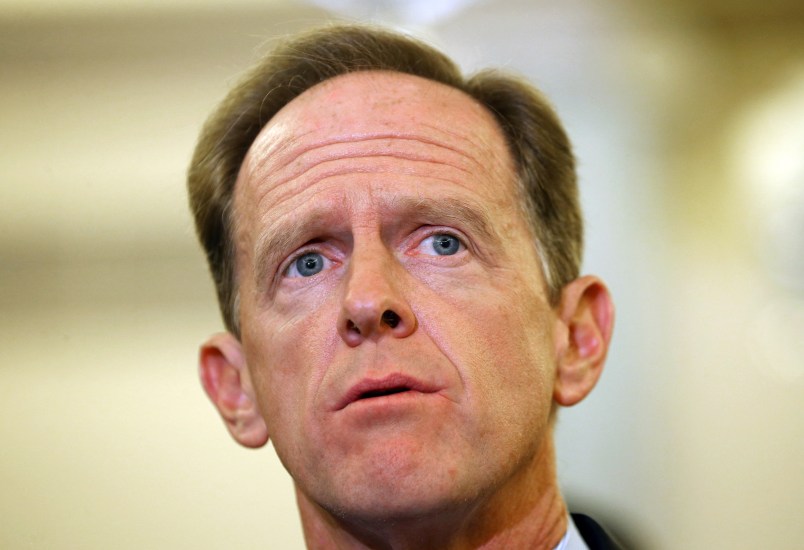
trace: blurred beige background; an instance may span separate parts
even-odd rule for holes
[[[184,173],[200,126],[212,106],[272,37],[336,18],[383,21],[413,31],[446,50],[467,69],[501,65],[525,74],[551,96],[576,143],[588,226],[586,269],[609,280],[619,308],[614,348],[601,384],[589,399],[559,418],[560,477],[574,509],[595,515],[635,548],[801,548],[804,540],[804,179],[804,5],[797,0],[622,0],[426,2],[317,2],[224,0],[1,0],[0,7],[0,539],[0,549],[303,548],[290,482],[271,449],[248,451],[231,442],[196,380],[196,349],[201,340],[222,326],[185,203]]]

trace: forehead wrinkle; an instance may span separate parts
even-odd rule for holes
[[[477,156],[465,154],[468,158],[482,170],[490,168],[481,161],[480,155],[484,157],[490,156],[508,168],[513,160],[508,147],[506,137],[496,121],[492,119],[485,121],[491,132],[491,136],[480,130],[466,134],[457,129],[445,129],[427,122],[420,122],[420,126],[442,132],[454,139],[469,144],[468,149],[482,154]],[[461,150],[455,147],[456,152]]]
[[[271,136],[277,132],[282,133],[283,123],[278,123],[272,127],[266,126],[252,144],[247,153],[235,182],[234,197],[234,208],[237,213],[247,203],[261,204],[268,193],[274,190],[276,186],[257,185],[269,174],[264,174],[266,164],[276,156],[280,156],[299,139],[310,132],[305,132],[280,139],[271,139]],[[241,219],[241,213],[235,216]]]
[[[253,203],[260,205],[270,194],[277,195],[281,188],[304,176],[311,171],[324,166],[329,162],[336,162],[340,160],[379,158],[396,158],[452,168],[468,175],[473,175],[473,171],[457,162],[451,162],[440,159],[433,152],[421,154],[406,152],[389,152],[385,142],[389,139],[393,139],[433,146],[450,152],[477,165],[480,170],[484,169],[483,164],[477,159],[458,148],[421,136],[390,134],[374,134],[353,139],[338,138],[326,140],[294,148],[293,144],[299,142],[302,137],[312,132],[308,132],[294,137],[267,144],[263,151],[251,151],[249,166],[241,176],[244,184],[251,189]],[[302,163],[299,170],[285,173],[293,167],[298,159],[318,150],[334,145],[362,144],[376,142],[380,145],[366,152],[349,151],[342,153],[333,152],[322,159],[317,157],[308,162]],[[356,167],[345,166],[328,170],[316,175],[309,184],[335,176],[351,173],[394,173],[394,170],[382,166],[374,167]],[[279,205],[298,194],[292,190],[270,198],[272,206]],[[441,176],[433,172],[426,171],[428,179],[456,183],[456,180]],[[416,170],[407,170],[403,173],[416,176]],[[272,181],[271,185],[257,185],[261,181]],[[259,161],[255,156],[262,152],[267,154],[259,154]]]
[[[364,167],[357,169],[353,167],[335,167],[325,171],[321,166],[317,166],[307,171],[309,172],[321,167],[321,173],[316,174],[306,182],[305,189],[296,192],[291,183],[297,178],[286,178],[269,188],[264,188],[254,198],[254,203],[259,206],[270,199],[271,211],[295,199],[301,200],[301,204],[290,209],[295,209],[312,200],[318,193],[326,193],[330,186],[322,189],[313,189],[314,186],[321,185],[329,179],[352,174],[383,174],[398,175],[400,170],[381,166],[372,168]],[[466,188],[466,184],[460,177],[449,177],[432,172],[426,175],[427,181],[438,181]],[[265,240],[265,234],[272,230],[259,231],[257,242]],[[412,171],[403,175],[418,179],[422,176]],[[278,187],[291,187],[286,191],[277,196],[276,192]],[[282,233],[288,233],[297,226],[294,225],[281,230]],[[451,165],[435,161],[428,161],[428,164],[452,166]]]
[[[392,134],[388,133],[363,136],[352,136],[332,138],[293,148],[291,142],[285,147],[276,149],[274,154],[269,153],[263,155],[250,172],[275,172],[272,177],[298,165],[300,169],[281,176],[276,182],[277,186],[289,180],[301,177],[310,170],[321,164],[331,161],[378,157],[399,158],[399,159],[434,163],[452,167],[466,173],[471,173],[470,169],[457,162],[448,162],[433,158],[438,155],[432,151],[419,152],[415,151],[396,151],[388,144],[389,140],[434,147],[451,152],[460,158],[482,167],[482,165],[475,157],[460,149],[423,136]],[[365,145],[375,145],[365,150],[351,150],[343,151],[332,146]],[[323,152],[309,159],[311,153]],[[299,142],[298,138],[292,141]]]
[[[265,166],[277,158],[281,159],[293,152],[293,146],[303,141],[304,138],[314,133],[313,129],[302,131],[296,128],[290,130],[291,125],[284,122],[269,122],[249,148],[246,161],[249,165],[250,174],[264,170]]]
[[[475,159],[459,149],[444,142],[419,134],[398,132],[360,133],[330,137],[306,143],[293,150],[289,148],[296,143],[301,142],[303,138],[316,132],[312,131],[297,133],[293,136],[277,140],[271,144],[266,145],[267,150],[260,151],[262,158],[259,164],[261,165],[271,160],[278,154],[286,153],[294,156],[281,164],[286,164],[311,151],[332,145],[369,143],[374,141],[385,142],[389,140],[406,141],[413,141],[446,149],[466,157],[470,160]],[[455,134],[425,123],[417,123],[421,126],[427,127],[453,137],[460,138],[459,134]],[[263,142],[270,141],[266,138]],[[470,140],[465,140],[471,144]]]
[[[305,169],[300,173],[288,175],[277,181],[273,191],[278,187],[286,185],[306,176],[305,185],[310,186],[338,176],[362,174],[378,174],[399,175],[417,177],[425,177],[429,181],[441,181],[449,183],[457,183],[461,180],[456,173],[451,177],[437,174],[432,168],[441,166],[455,168],[451,163],[433,160],[426,160],[393,154],[387,155],[358,155],[342,157],[348,159],[379,159],[390,158],[411,161],[411,165],[404,169],[397,166],[391,167],[382,164],[358,166],[344,166],[338,163],[333,166],[328,166],[332,163],[337,163],[340,159],[329,159]],[[272,201],[272,204],[277,205],[297,195],[297,193],[290,193],[288,197]],[[472,175],[471,170],[459,169],[462,175]],[[417,167],[415,163],[425,164],[429,167]],[[263,195],[271,192],[267,190]]]

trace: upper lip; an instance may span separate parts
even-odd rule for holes
[[[350,404],[363,398],[370,397],[375,393],[392,392],[393,390],[406,391],[414,391],[422,393],[436,393],[440,388],[426,382],[405,374],[399,373],[395,373],[378,378],[366,377],[350,387],[338,402],[335,408],[336,411],[343,409]]]

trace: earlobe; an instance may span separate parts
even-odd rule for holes
[[[554,389],[554,401],[563,406],[571,406],[581,401],[594,387],[602,371],[612,334],[614,319],[614,309],[612,300],[607,288],[597,277],[585,276],[570,282],[563,290],[558,312],[556,340],[557,374]]]
[[[202,384],[207,394],[219,412],[227,428],[234,439],[246,447],[255,448],[263,446],[268,440],[268,430],[257,406],[249,374],[242,351],[241,345],[235,336],[229,333],[220,333],[212,336],[201,346],[199,356],[199,371]]]

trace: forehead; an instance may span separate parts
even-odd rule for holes
[[[501,129],[489,110],[460,90],[416,76],[391,72],[365,71],[338,76],[310,88],[281,109],[264,127],[250,148],[244,160],[238,180],[238,188],[248,187],[257,181],[261,186],[271,181],[271,170],[296,162],[310,150],[332,143],[359,143],[361,139],[388,137],[389,148],[394,138],[411,138],[465,156],[464,162],[472,160],[489,168],[511,168],[511,159]]]
[[[515,182],[513,164],[500,127],[487,109],[462,91],[422,78],[393,72],[359,72],[333,78],[306,91],[279,111],[262,130],[247,153],[236,184],[234,200],[237,248],[250,247],[266,232],[281,230],[282,225],[320,202],[333,212],[333,201],[354,204],[368,200],[386,200],[407,194],[414,198],[462,197],[475,203],[509,209],[519,196]]]
[[[325,81],[307,90],[288,104],[273,117],[258,136],[250,150],[256,153],[273,142],[296,138],[309,134],[320,136],[354,135],[364,132],[380,132],[399,133],[420,130],[426,127],[449,129],[459,132],[463,129],[479,132],[480,138],[500,133],[496,122],[486,108],[463,92],[443,84],[412,75],[392,72],[364,71],[339,76]],[[491,147],[497,144],[487,143]]]

